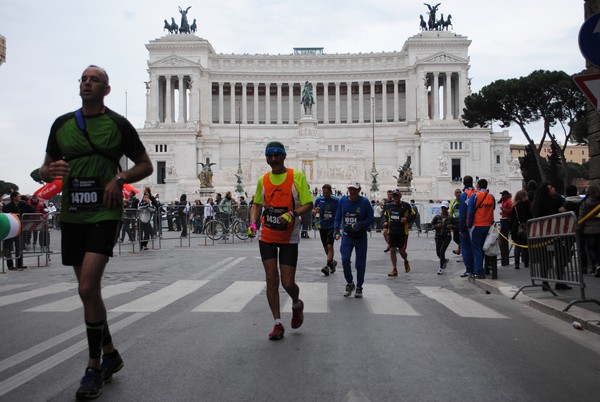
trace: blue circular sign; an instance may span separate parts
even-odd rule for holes
[[[586,20],[582,26],[579,33],[579,45],[581,53],[588,61],[596,66],[600,67],[600,14],[595,14]]]

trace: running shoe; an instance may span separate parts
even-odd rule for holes
[[[336,260],[333,260],[329,266],[330,272],[331,274],[335,273],[337,264],[338,264]]]
[[[300,327],[302,325],[303,321],[303,311],[304,305],[303,301],[299,298],[299,307],[294,308],[292,305],[292,318],[291,325],[292,329],[296,329]]]
[[[96,398],[100,396],[104,383],[102,374],[101,370],[92,368],[86,368],[85,374],[82,378],[80,382],[80,386],[76,393],[76,400],[91,400]]]
[[[410,266],[409,261],[404,261],[404,263],[405,273],[409,273],[411,269]]]
[[[393,277],[399,276],[398,275],[398,271],[395,269],[391,269],[393,270],[388,273],[388,276]]]
[[[390,251],[390,247],[388,246],[384,251],[384,253],[388,253]]]
[[[362,298],[363,294],[363,289],[361,288],[356,288],[355,294],[355,298]]]
[[[345,297],[349,297],[355,289],[355,285],[352,283],[350,283],[346,285],[344,294],[342,295]]]
[[[484,275],[473,275],[473,278],[476,279],[486,279],[486,276]]]
[[[442,272],[442,268],[439,268],[437,274],[438,275],[442,275],[443,271]]]
[[[282,324],[283,323],[276,323],[273,330],[269,335],[269,339],[272,340],[279,340],[283,338],[285,330]]]
[[[445,261],[442,266],[441,269],[445,270],[446,269],[449,262],[449,259],[445,259]]]
[[[329,266],[326,266],[322,268],[321,271],[325,276],[329,276],[330,272],[330,270]]]
[[[115,351],[109,354],[104,354],[102,357],[101,369],[104,383],[108,383],[112,381],[112,376],[119,371],[124,367],[124,363],[122,358],[116,348]]]

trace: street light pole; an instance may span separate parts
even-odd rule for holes
[[[241,115],[240,102],[238,99],[237,103],[238,109],[238,167],[237,171],[235,175],[237,180],[235,191],[240,195],[244,195],[244,191],[242,185],[242,178],[241,155]]]
[[[371,174],[372,178],[371,187],[371,191],[372,199],[376,199],[378,190],[379,190],[377,180],[378,173],[376,168],[375,159],[375,107],[374,109],[375,102],[375,98],[373,95],[371,98],[371,108],[372,114],[371,118],[372,124],[372,165]]]

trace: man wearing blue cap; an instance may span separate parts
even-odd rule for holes
[[[355,298],[362,298],[363,294],[363,286],[366,268],[367,246],[368,239],[367,232],[371,228],[374,218],[374,211],[368,199],[360,195],[361,186],[358,182],[354,181],[348,184],[348,196],[345,196],[340,199],[334,223],[334,231],[336,240],[341,238],[340,254],[345,278],[347,283],[343,297],[349,297],[355,291]],[[357,273],[357,277],[356,286],[354,283],[351,264],[351,255],[354,248],[355,252],[355,265]]]
[[[303,324],[303,302],[299,297],[299,289],[295,281],[295,277],[298,255],[298,247],[301,223],[298,217],[303,214],[312,210],[313,206],[312,194],[303,172],[298,170],[285,167],[286,150],[282,143],[274,141],[267,144],[265,151],[266,160],[272,170],[259,178],[252,206],[249,234],[253,238],[256,234],[256,222],[258,221],[261,208],[263,209],[261,220],[262,226],[259,246],[261,257],[265,271],[267,286],[267,298],[275,323],[273,331],[269,335],[269,339],[276,340],[283,338],[285,330],[281,321],[279,290],[279,281],[281,276],[281,284],[292,299],[292,317],[291,326],[294,330]]]

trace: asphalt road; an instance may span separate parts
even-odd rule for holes
[[[325,257],[318,239],[302,240],[297,278],[305,305],[305,323],[297,330],[290,329],[291,305],[283,292],[285,339],[269,342],[267,335],[273,324],[265,296],[264,275],[256,241],[206,245],[203,238],[194,238],[180,246],[179,239],[164,240],[161,248],[132,254],[127,247],[109,263],[103,284],[113,338],[125,361],[125,366],[105,388],[100,400],[123,401],[385,401],[597,401],[600,390],[600,337],[587,331],[577,331],[564,322],[501,295],[489,294],[458,276],[464,269],[453,257],[445,275],[438,275],[432,237],[411,235],[408,248],[412,271],[394,278],[387,277],[390,265],[380,233],[371,237],[363,299],[341,297],[345,285],[340,264],[336,273],[325,278],[320,272]],[[0,275],[0,320],[2,324],[0,360],[0,401],[72,401],[85,367],[87,352],[81,307],[72,270],[62,266],[55,255],[49,268],[34,268]]]

